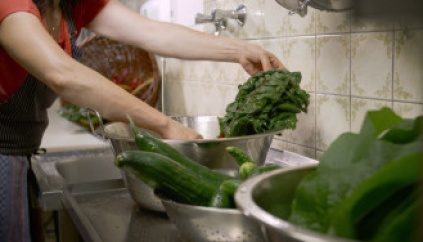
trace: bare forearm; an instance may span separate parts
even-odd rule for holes
[[[280,69],[286,68],[284,66],[276,56],[256,45],[241,40],[224,37],[219,37],[193,30],[183,26],[150,20],[131,10],[115,0],[111,0],[92,22],[89,27],[93,31],[110,38],[132,44],[156,54],[168,57],[172,57],[195,60],[204,60],[234,62],[239,63],[250,75],[254,75],[261,71],[273,68]]]
[[[218,37],[193,30],[189,28],[179,25],[163,22],[152,21],[128,9],[119,2],[111,1],[102,11],[90,25],[90,29],[110,38],[132,44],[157,54],[168,57],[174,57],[186,59],[202,59],[237,62],[238,52],[242,51],[244,43],[240,41],[223,37]]]
[[[127,113],[132,116],[137,125],[151,130],[155,131],[165,137],[179,136],[169,132],[170,119],[156,110],[135,97],[131,95],[98,73],[81,64],[68,56],[54,41],[43,28],[39,22],[33,15],[26,13],[16,13],[6,18],[2,23],[0,27],[0,44],[7,51],[11,57],[30,73],[48,86],[60,96],[69,101],[79,106],[92,108],[100,112],[101,115],[112,120],[118,120],[125,121]],[[25,39],[28,35],[32,36],[30,43]]]

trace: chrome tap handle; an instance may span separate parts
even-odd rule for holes
[[[291,9],[288,13],[288,15],[291,15],[298,14],[303,17],[306,14],[307,10],[307,5],[312,1],[310,0],[299,0],[298,5],[299,3],[298,8],[294,9]]]
[[[197,13],[195,19],[195,23],[197,24],[219,22],[223,19],[234,19],[241,26],[243,26],[246,20],[247,11],[245,6],[241,4],[236,10],[228,10],[214,9],[212,10],[210,15],[206,15],[201,13]]]
[[[214,22],[214,16],[212,15],[206,15],[201,13],[197,13],[195,19],[195,24],[200,24],[205,23]]]
[[[222,19],[233,19],[241,26],[243,26],[246,20],[247,11],[245,5],[240,4],[236,10],[227,10],[215,9],[211,14],[215,16],[215,20]]]

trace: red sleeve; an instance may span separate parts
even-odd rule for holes
[[[35,14],[38,18],[40,18],[40,14],[38,9],[34,3],[30,0],[1,0],[0,3],[0,23],[9,15],[13,13],[22,11],[31,13]]]
[[[110,0],[82,0],[72,9],[76,29],[79,34],[82,27],[86,27],[97,15],[102,9],[109,1]]]

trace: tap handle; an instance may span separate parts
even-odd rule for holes
[[[213,15],[206,15],[201,13],[197,13],[195,19],[195,24],[199,24],[213,22],[214,20]]]

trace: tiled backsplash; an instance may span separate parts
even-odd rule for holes
[[[228,30],[223,35],[243,39],[260,45],[277,55],[291,71],[300,71],[302,75],[302,87],[311,94],[311,103],[308,114],[300,114],[296,130],[288,130],[275,137],[272,147],[296,152],[316,159],[341,133],[349,131],[358,132],[366,111],[388,106],[404,117],[414,117],[423,114],[423,24],[413,23],[406,28],[394,22],[367,22],[354,19],[351,11],[336,13],[326,12],[309,8],[306,17],[288,15],[288,11],[272,0],[251,0],[241,1],[205,0],[205,13],[209,13],[213,8],[234,9],[241,3],[248,7],[247,23],[241,28],[231,21]],[[164,70],[164,94],[163,111],[169,115],[224,115],[226,105],[234,100],[238,85],[246,81],[249,77],[238,64],[201,61],[186,61],[167,58]],[[213,33],[215,28],[212,24],[204,25],[206,32]]]

